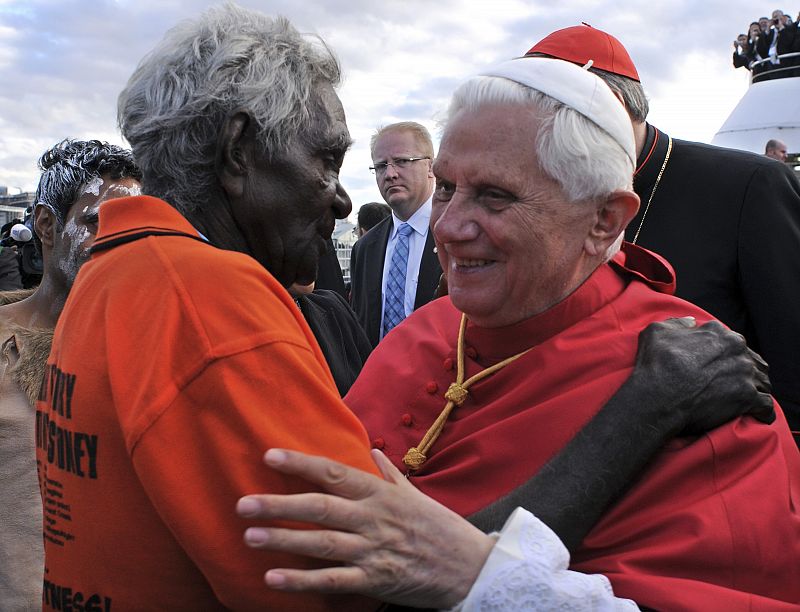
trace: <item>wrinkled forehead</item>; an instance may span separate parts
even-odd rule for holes
[[[374,148],[376,155],[380,149],[384,154],[386,149],[397,149],[397,151],[390,151],[389,153],[411,154],[415,155],[424,154],[426,148],[421,136],[409,129],[397,128],[385,130],[376,138]]]
[[[311,120],[302,134],[303,140],[313,147],[332,148],[342,148],[346,150],[352,142],[346,120],[345,112],[341,101],[333,87],[326,83],[317,88],[316,97],[310,105]]]
[[[539,169],[538,154],[534,145],[543,119],[543,112],[537,105],[516,101],[487,101],[476,105],[462,107],[450,117],[444,127],[438,153],[431,168],[438,179],[453,174],[461,174],[461,182],[468,182],[490,180],[499,181],[502,176],[517,170],[535,172]],[[497,163],[487,163],[488,159]]]

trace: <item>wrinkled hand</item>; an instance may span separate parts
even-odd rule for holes
[[[767,365],[761,357],[747,347],[744,338],[714,320],[697,328],[693,317],[685,317],[652,324],[640,333],[635,369],[632,375],[640,385],[650,387],[658,403],[668,409],[675,420],[671,429],[677,434],[699,434],[717,427],[743,414],[748,414],[765,423],[773,423],[775,416]]]
[[[330,460],[292,451],[273,449],[265,454],[265,464],[278,471],[313,483],[329,493],[310,493],[290,495],[251,495],[238,500],[237,513],[244,518],[309,522],[328,528],[316,531],[257,527],[245,531],[245,542],[249,547],[281,551],[341,562],[343,566],[312,570],[272,569],[265,574],[266,585],[279,590],[337,593],[358,593],[400,605],[444,608],[451,607],[465,598],[495,542],[456,514],[414,488],[381,452],[372,450],[372,456],[386,480]]]

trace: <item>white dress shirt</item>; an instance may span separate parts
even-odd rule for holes
[[[428,233],[432,208],[431,197],[404,223],[392,211],[392,226],[386,248],[381,286],[382,290],[382,305],[381,320],[382,322],[385,310],[385,291],[391,260],[397,241],[397,229],[400,224],[406,223],[412,227],[414,231],[409,235],[409,254],[407,264],[404,305],[405,316],[410,315],[414,309],[421,261]],[[380,337],[383,338],[383,325],[381,325]]]

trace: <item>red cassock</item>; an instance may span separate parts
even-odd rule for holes
[[[800,609],[800,457],[779,407],[777,421],[769,427],[745,416],[700,437],[674,439],[660,452],[640,478],[595,526],[573,557],[572,569],[607,575],[617,595],[658,610],[778,611]],[[469,398],[453,412],[424,464],[410,479],[419,489],[466,517],[478,511],[531,478],[606,403],[632,371],[640,331],[652,322],[690,314],[701,324],[713,318],[706,312],[671,295],[675,280],[670,267],[660,257],[628,243],[609,265],[603,265],[567,299],[545,312],[511,327],[488,329],[466,325],[466,377],[532,346],[526,355],[470,388]],[[377,347],[345,400],[366,426],[374,447],[381,448],[401,470],[405,451],[417,444],[444,406],[443,394],[455,379],[457,338],[461,314],[444,297],[415,312]]]

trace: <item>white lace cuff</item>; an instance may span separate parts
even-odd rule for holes
[[[607,577],[599,574],[590,575],[568,570],[569,553],[555,533],[528,511],[518,507],[512,514],[499,534],[493,534],[498,540],[465,600],[450,611],[455,612],[542,610],[568,610],[572,612],[606,612],[639,611],[638,606],[632,600],[616,598]]]

